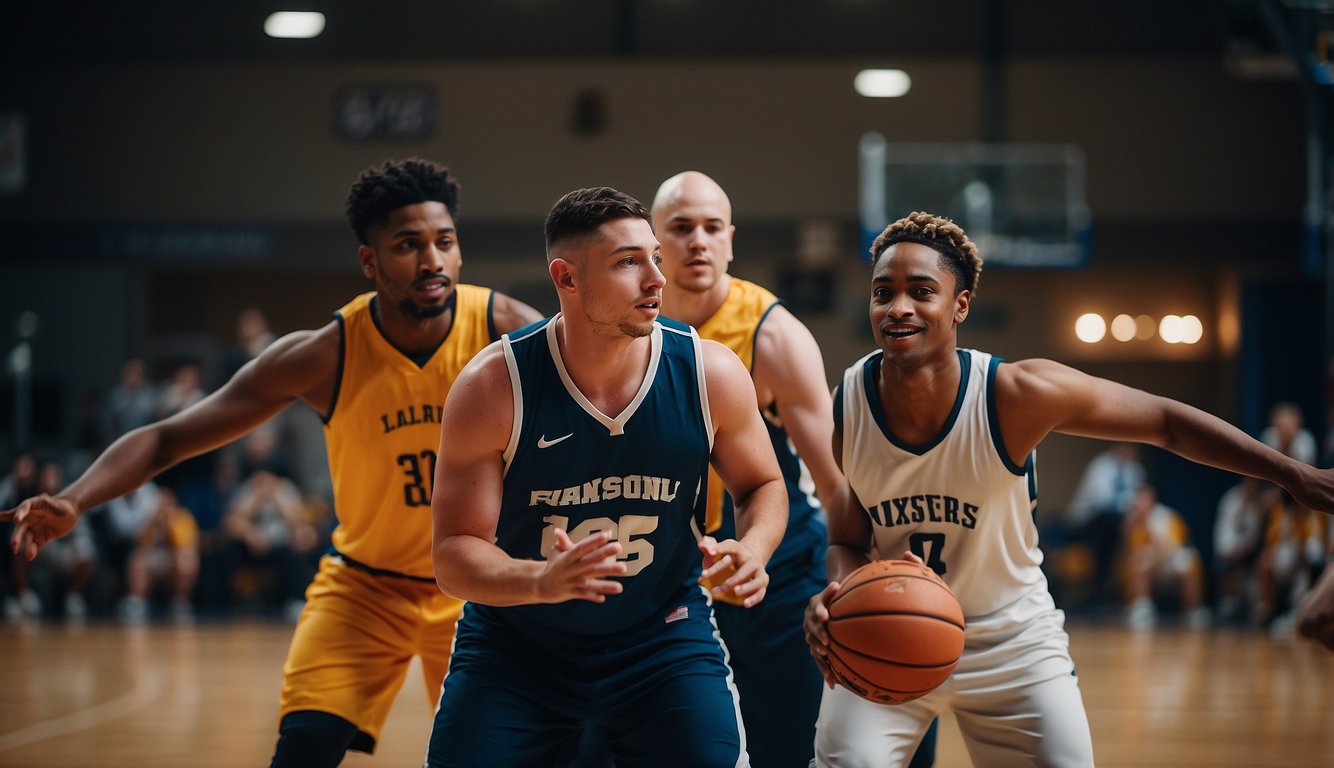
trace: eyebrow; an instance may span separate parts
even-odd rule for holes
[[[394,232],[391,237],[396,238],[406,236],[413,236],[421,234],[421,230],[406,227]],[[442,227],[435,230],[436,234],[456,233],[456,227]]]
[[[941,282],[935,276],[927,274],[910,274],[905,282],[913,283],[926,282],[937,283]],[[872,278],[873,283],[882,282],[893,282],[893,278],[887,275],[877,275]]]
[[[669,218],[669,223],[672,223],[680,221],[690,222],[695,220],[695,217],[693,217],[682,215],[677,215]],[[715,216],[705,218],[705,221],[709,223],[726,223],[723,218]]]

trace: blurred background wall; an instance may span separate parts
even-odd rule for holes
[[[1205,408],[1258,435],[1273,401],[1298,401],[1312,430],[1324,434],[1328,333],[1324,235],[1325,149],[1322,4],[1189,0],[1177,3],[948,0],[940,2],[661,0],[323,3],[327,30],[315,40],[270,40],[260,28],[275,2],[163,3],[133,0],[80,8],[7,5],[1,15],[0,124],[10,128],[0,168],[20,171],[0,194],[0,348],[19,344],[21,317],[31,318],[32,444],[55,450],[75,440],[83,398],[114,385],[121,361],[142,354],[161,378],[180,360],[200,359],[214,382],[243,308],[260,307],[278,333],[322,324],[348,297],[368,288],[356,269],[354,238],[341,215],[346,190],[362,169],[390,157],[421,156],[447,163],[461,177],[464,278],[514,294],[548,312],[556,307],[543,267],[541,220],[556,197],[575,187],[608,184],[650,201],[661,179],[689,167],[713,175],[732,196],[737,227],[735,272],[804,298],[792,306],[820,340],[830,378],[872,347],[866,328],[866,271],[858,227],[858,141],[872,131],[892,142],[1071,143],[1084,152],[1092,239],[1087,260],[1066,268],[987,267],[962,343],[1012,358],[1046,356]],[[1080,343],[1073,336],[1074,319],[1084,312],[1197,315],[1205,333],[1196,345]],[[1227,479],[1163,455],[1154,459],[1166,501],[1205,521]],[[1059,510],[1098,443],[1054,435],[1038,454],[1044,505]],[[408,94],[425,130],[356,136],[357,96]],[[887,65],[909,72],[913,88],[900,99],[865,99],[851,87],[857,71]],[[837,259],[814,270],[797,256],[803,230],[833,231]],[[16,450],[15,378],[0,385],[1,467]]]

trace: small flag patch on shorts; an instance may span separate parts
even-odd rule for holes
[[[668,614],[665,620],[665,623],[671,623],[688,618],[688,607],[683,605],[676,608]]]

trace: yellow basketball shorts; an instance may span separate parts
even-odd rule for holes
[[[404,681],[413,655],[421,657],[428,702],[435,707],[447,668],[462,602],[440,592],[434,583],[390,576],[374,575],[347,565],[338,558],[326,556],[306,594],[307,603],[295,628],[284,669],[284,681],[280,698],[280,718],[295,711],[324,711],[352,722],[370,741],[358,737],[352,748],[373,751],[393,702]]]

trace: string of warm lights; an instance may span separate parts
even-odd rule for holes
[[[1145,313],[1134,316],[1122,313],[1117,315],[1108,323],[1103,316],[1096,313],[1085,313],[1076,320],[1074,329],[1076,337],[1082,342],[1093,344],[1101,342],[1109,336],[1113,340],[1121,343],[1150,341],[1156,338],[1167,344],[1196,344],[1203,338],[1203,326],[1199,318],[1194,315],[1182,315],[1168,314],[1157,320]]]

